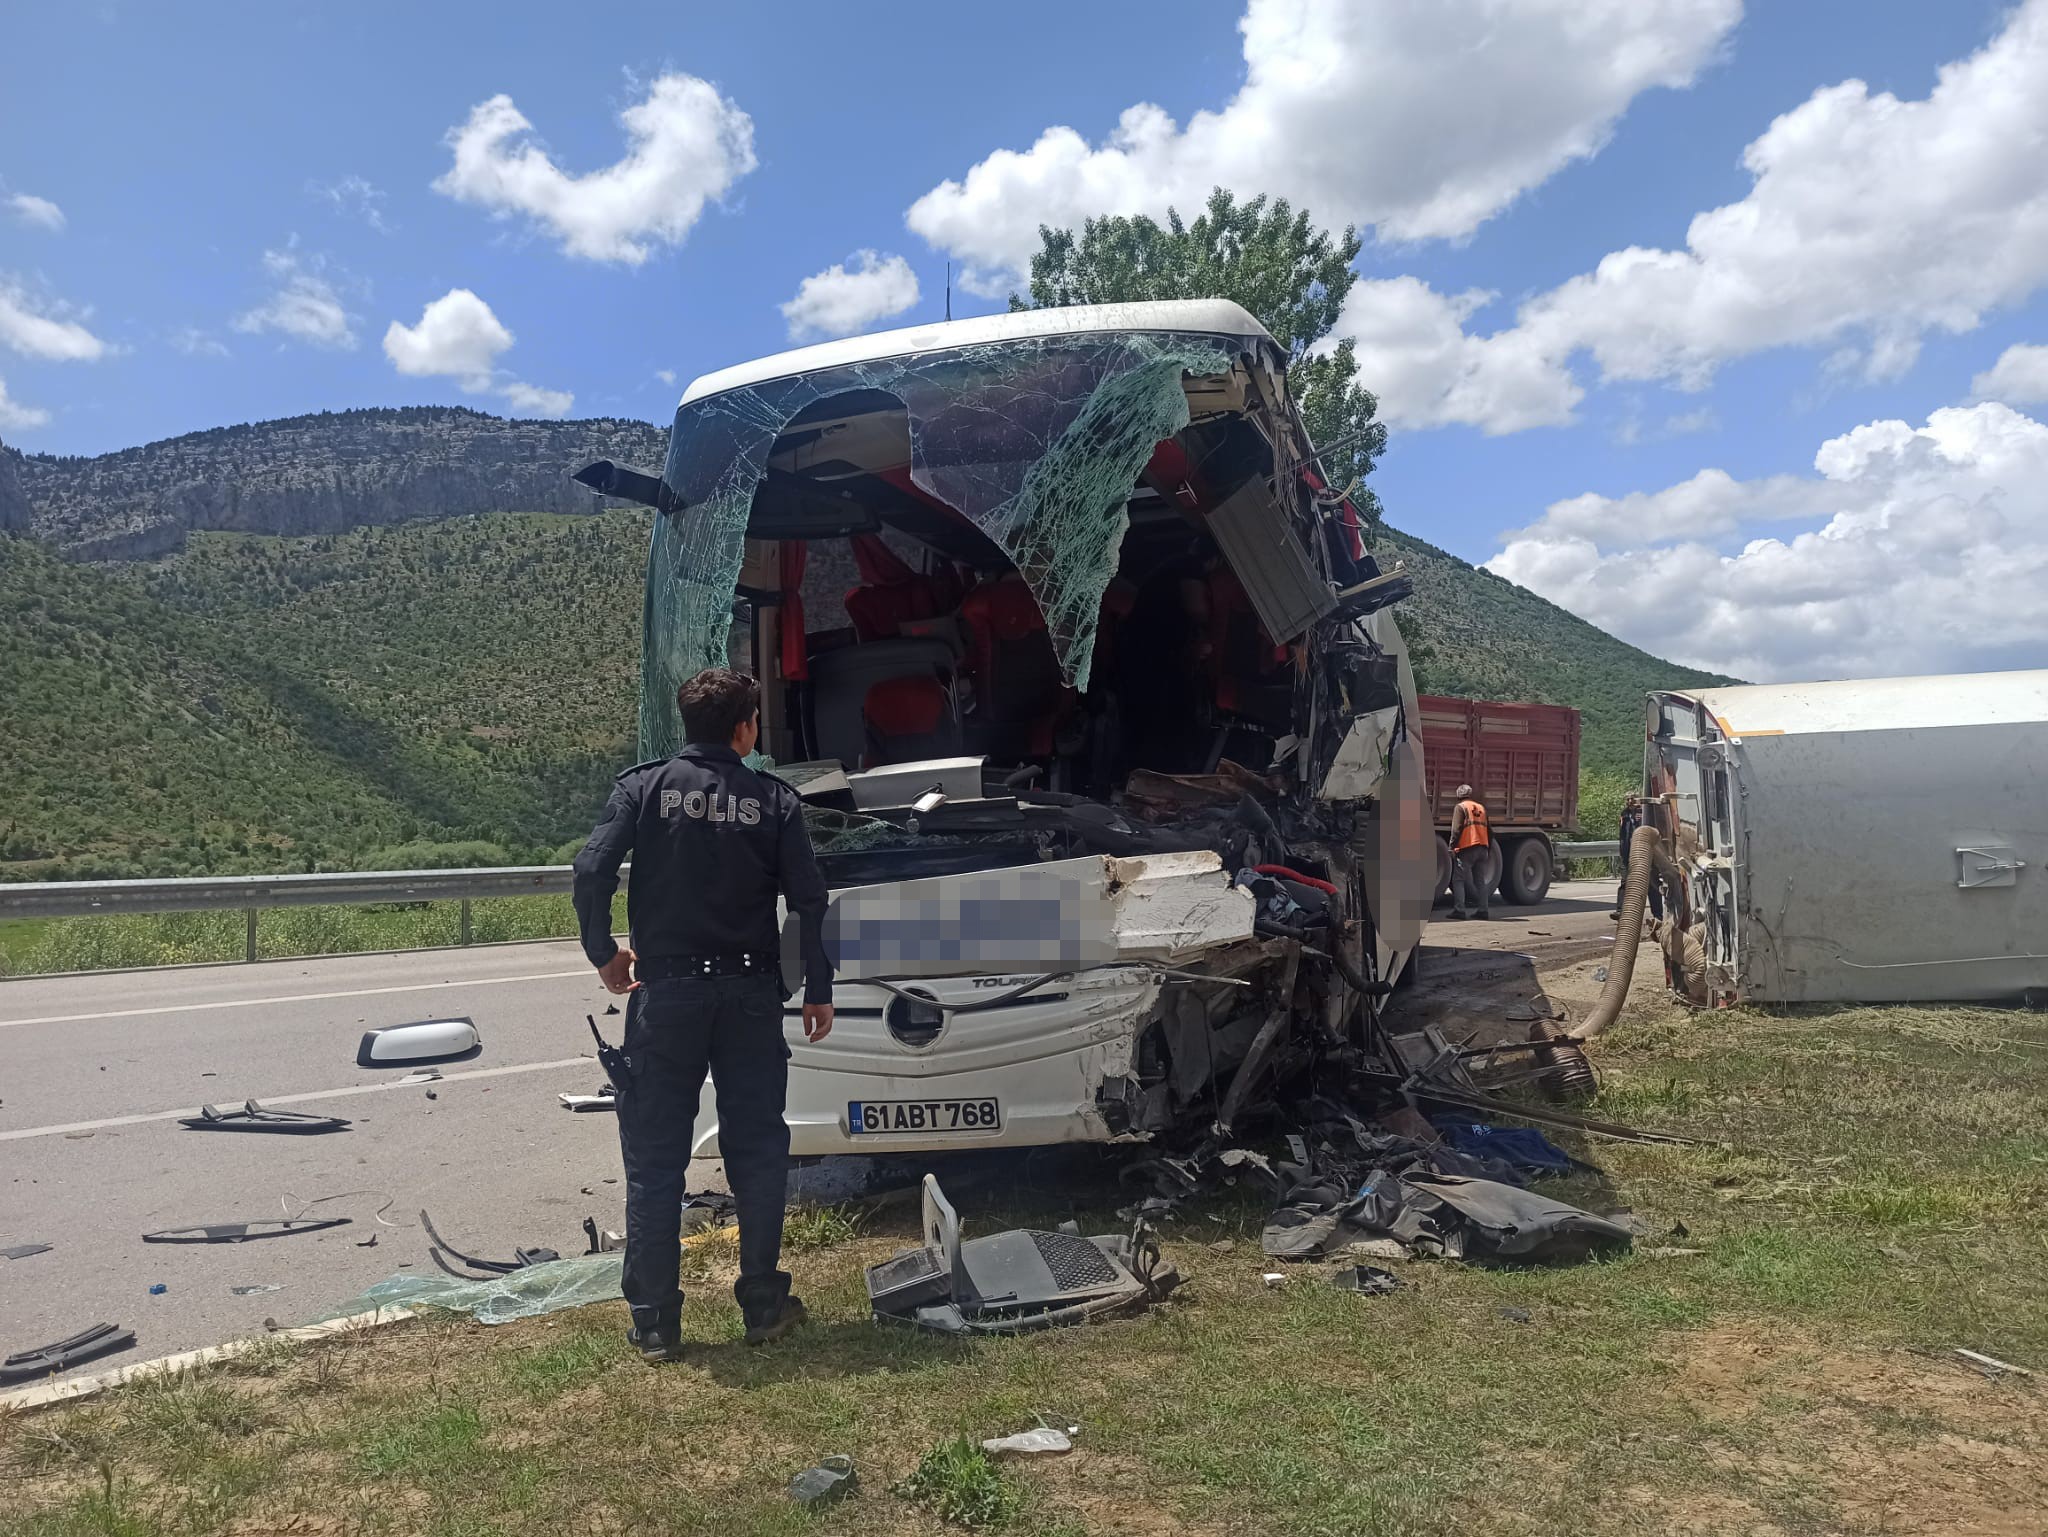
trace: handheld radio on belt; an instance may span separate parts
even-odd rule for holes
[[[634,1075],[630,1059],[623,1050],[606,1042],[595,1023],[594,1016],[587,1014],[586,1019],[597,1046],[597,1055],[614,1089],[622,1093],[630,1087]]]

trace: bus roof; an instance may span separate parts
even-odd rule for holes
[[[1235,337],[1277,348],[1270,335],[1243,307],[1224,299],[1200,299],[1026,310],[915,326],[846,338],[787,351],[705,374],[692,381],[681,397],[682,405],[745,387],[818,370],[990,343],[1049,336],[1109,332],[1172,333]]]

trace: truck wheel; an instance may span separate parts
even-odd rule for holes
[[[1447,839],[1441,835],[1435,837],[1436,851],[1436,885],[1432,905],[1439,906],[1449,900],[1451,893],[1451,870],[1453,856]]]
[[[1518,905],[1533,905],[1542,901],[1551,884],[1553,872],[1550,848],[1541,837],[1526,837],[1509,842],[1505,851],[1505,867],[1501,880],[1501,893],[1506,900]]]
[[[1503,859],[1501,846],[1496,842],[1490,842],[1486,848],[1486,862],[1480,874],[1481,889],[1488,892],[1499,891],[1503,873]]]

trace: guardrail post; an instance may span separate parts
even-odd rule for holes
[[[258,924],[259,908],[251,907],[245,910],[246,924],[245,953],[244,958],[246,962],[255,962],[258,958]]]
[[[472,941],[472,912],[470,899],[464,896],[459,903],[459,945],[469,946]]]

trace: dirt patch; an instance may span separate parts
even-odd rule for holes
[[[2048,1397],[2030,1379],[1989,1380],[1961,1365],[1899,1349],[1844,1347],[1787,1330],[1731,1323],[1689,1337],[1668,1357],[1662,1407],[1694,1415],[1717,1444],[1712,1458],[1729,1475],[1796,1501],[1817,1496],[1845,1530],[1917,1537],[1963,1532],[2039,1537],[2048,1501]],[[1691,1530],[1774,1531],[1764,1511],[1707,1510],[1689,1496],[1674,1513],[1680,1527]],[[1706,1502],[1749,1503],[1714,1493]]]
[[[1056,1458],[1034,1459],[1017,1470],[1039,1489],[1047,1504],[1056,1511],[1076,1517],[1089,1533],[1107,1537],[1165,1537],[1169,1534],[1189,1534],[1194,1537],[1219,1537],[1233,1528],[1227,1524],[1191,1523],[1170,1509],[1154,1504],[1140,1492],[1152,1481],[1148,1468],[1133,1459],[1096,1453],[1079,1446],[1073,1453]]]

